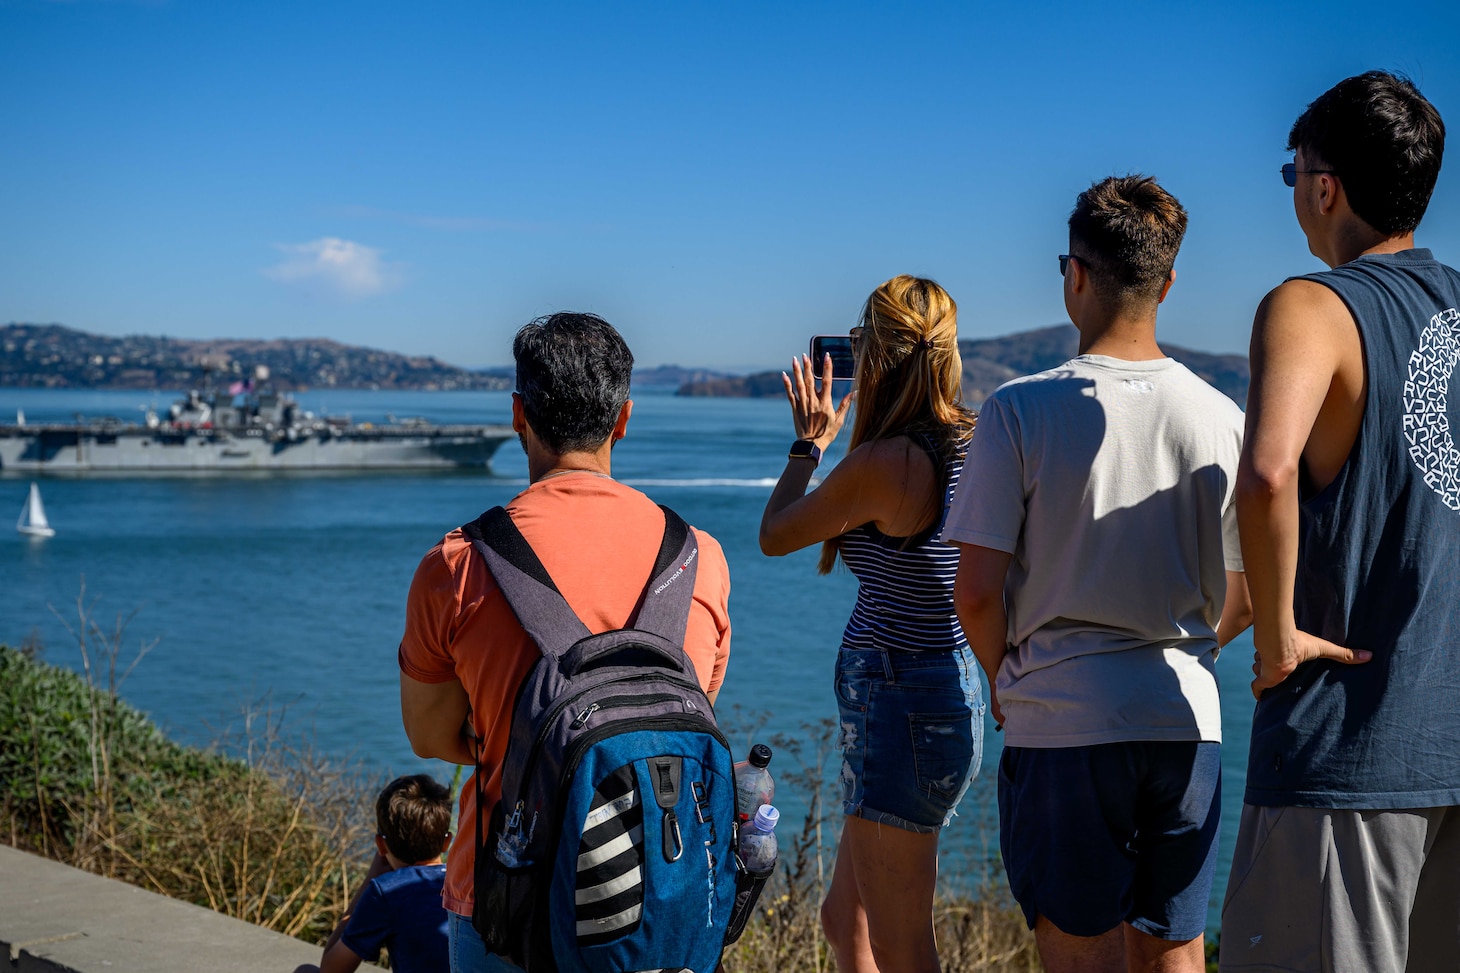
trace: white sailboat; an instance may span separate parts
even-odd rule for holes
[[[23,509],[17,523],[17,529],[20,533],[36,537],[53,537],[56,531],[49,526],[37,484],[32,481],[27,503]]]

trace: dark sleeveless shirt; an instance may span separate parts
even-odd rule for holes
[[[1351,666],[1325,661],[1308,662],[1263,696],[1255,710],[1245,801],[1259,805],[1385,810],[1460,804],[1460,449],[1460,387],[1452,391],[1460,345],[1460,273],[1435,261],[1428,250],[1416,249],[1395,254],[1365,256],[1334,270],[1305,277],[1333,289],[1354,316],[1363,344],[1368,385],[1364,414],[1353,450],[1333,483],[1300,503],[1300,543],[1294,606],[1298,628],[1348,647],[1373,651],[1371,662]]]
[[[951,650],[967,645],[953,603],[953,586],[960,555],[959,549],[941,542],[941,533],[961,471],[968,443],[962,441],[955,456],[945,463],[929,440],[920,434],[909,437],[931,456],[936,470],[942,464],[945,482],[942,510],[934,526],[912,538],[886,536],[870,522],[843,534],[840,551],[844,562],[860,582],[857,599],[843,636],[842,647],[916,651]]]

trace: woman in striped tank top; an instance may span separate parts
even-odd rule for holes
[[[820,542],[820,573],[829,573],[839,555],[859,581],[858,595],[838,653],[835,687],[840,711],[844,826],[832,883],[822,910],[823,925],[842,972],[938,971],[932,914],[938,838],[980,765],[983,705],[975,661],[957,619],[952,596],[959,552],[939,540],[976,417],[962,405],[955,303],[936,282],[903,275],[889,280],[872,293],[852,334],[856,359],[854,392],[835,404],[831,392],[831,359],[823,361],[819,392],[812,362],[804,355],[784,379],[798,439],[764,513],[760,534],[762,551],[776,557]],[[836,439],[856,396],[857,402],[847,456],[810,493],[806,492],[822,452]]]

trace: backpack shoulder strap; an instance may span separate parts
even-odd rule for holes
[[[557,658],[579,641],[592,634],[570,607],[536,554],[504,508],[499,506],[487,511],[475,521],[463,527],[463,531],[485,561],[495,581],[517,618],[544,656]]]
[[[676,645],[683,646],[697,573],[698,545],[696,534],[672,509],[661,505],[665,518],[665,531],[650,577],[629,626],[659,635]]]

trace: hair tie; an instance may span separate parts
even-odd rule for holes
[[[924,337],[919,339],[916,346],[925,349],[932,349],[934,346],[932,339]]]

